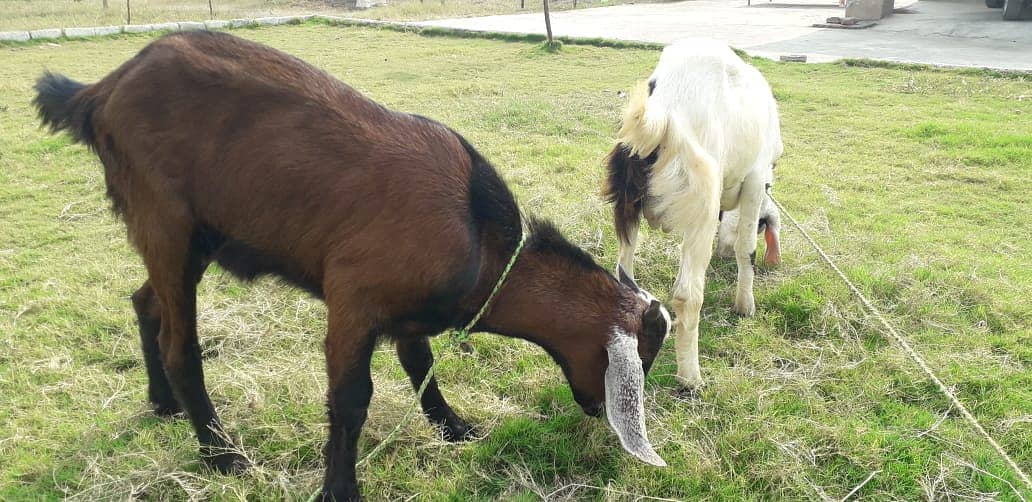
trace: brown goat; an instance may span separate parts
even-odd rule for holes
[[[427,337],[468,322],[485,301],[519,242],[523,224],[515,199],[491,165],[457,133],[430,119],[388,110],[316,68],[278,51],[224,34],[200,32],[169,35],[151,44],[100,82],[88,86],[48,73],[38,80],[36,103],[42,122],[54,131],[65,130],[95,151],[103,164],[108,193],[147,269],[148,281],[133,295],[149,379],[149,398],[160,415],[185,411],[197,432],[204,461],[222,473],[246,468],[244,459],[231,450],[205,388],[196,330],[196,286],[211,261],[244,279],[273,274],[324,299],[328,310],[328,333],[325,341],[330,429],[323,494],[324,499],[359,500],[355,469],[357,441],[373,391],[369,363],[378,338],[393,339],[401,363],[415,386],[423,380],[433,360]],[[474,329],[528,340],[544,348],[561,366],[577,401],[588,414],[599,415],[603,407],[626,450],[648,463],[664,465],[646,439],[642,398],[644,377],[669,329],[669,318],[659,302],[628,280],[617,280],[545,222],[530,219],[528,240],[494,303]],[[422,399],[423,410],[449,441],[467,439],[472,428],[452,411],[432,379]]]

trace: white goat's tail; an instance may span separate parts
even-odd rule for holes
[[[696,207],[708,213],[712,212],[714,223],[718,216],[722,180],[719,166],[711,154],[699,143],[696,131],[679,116],[676,110],[661,106],[649,106],[650,96],[647,83],[642,81],[632,91],[619,134],[619,143],[629,149],[631,154],[643,159],[656,152],[656,159],[651,168],[650,179],[667,176],[680,178],[686,182],[683,190],[701,198]]]

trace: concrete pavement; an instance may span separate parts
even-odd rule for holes
[[[821,62],[847,58],[866,58],[889,61],[1032,71],[1032,21],[1003,21],[1000,9],[987,9],[982,0],[920,0],[912,3],[896,0],[897,13],[880,21],[877,26],[863,30],[819,29],[811,26],[831,16],[842,16],[844,10],[833,0],[756,0],[750,8],[744,0],[694,0],[682,2],[626,5],[552,13],[553,33],[558,36],[595,37],[663,43],[669,43],[684,37],[703,36],[716,38],[753,55],[775,58],[785,54],[806,54],[809,62]],[[544,23],[540,13],[426,21],[415,24],[485,31],[524,33],[544,33]]]

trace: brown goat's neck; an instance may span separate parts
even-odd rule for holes
[[[522,251],[508,278],[477,328],[506,336],[522,338],[535,343],[552,352],[567,344],[587,342],[589,338],[608,337],[614,327],[623,327],[627,320],[621,319],[621,312],[628,312],[627,301],[619,284],[600,267],[587,267],[551,253],[528,247]]]

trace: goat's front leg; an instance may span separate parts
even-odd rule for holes
[[[325,448],[326,468],[322,496],[322,500],[341,502],[362,500],[356,476],[357,444],[373,392],[370,364],[375,342],[375,336],[370,329],[348,316],[348,311],[328,301],[328,333],[325,343],[325,352],[329,382],[328,389],[328,408],[330,427],[329,438]]]
[[[454,442],[468,440],[474,435],[474,428],[456,414],[448,404],[441,393],[438,386],[436,376],[430,379],[421,398],[421,406],[429,421],[433,424],[442,428],[442,433],[445,440]],[[427,337],[418,337],[414,338],[399,339],[396,343],[398,358],[409,377],[412,384],[417,392],[434,361],[434,357]]]
[[[755,170],[743,182],[739,203],[739,212],[737,224],[737,233],[734,246],[738,272],[736,294],[734,306],[735,312],[743,316],[751,316],[755,314],[755,302],[753,293],[754,270],[757,242],[757,233],[759,216],[764,196],[764,178],[758,174],[761,170]]]
[[[716,214],[711,221],[700,221],[695,225],[689,225],[689,231],[685,233],[682,245],[682,256],[679,270],[672,294],[672,305],[676,314],[677,330],[675,346],[677,365],[677,380],[681,386],[692,389],[700,389],[704,384],[699,363],[698,352],[699,322],[705,287],[705,273],[712,255],[713,240],[717,227]]]

